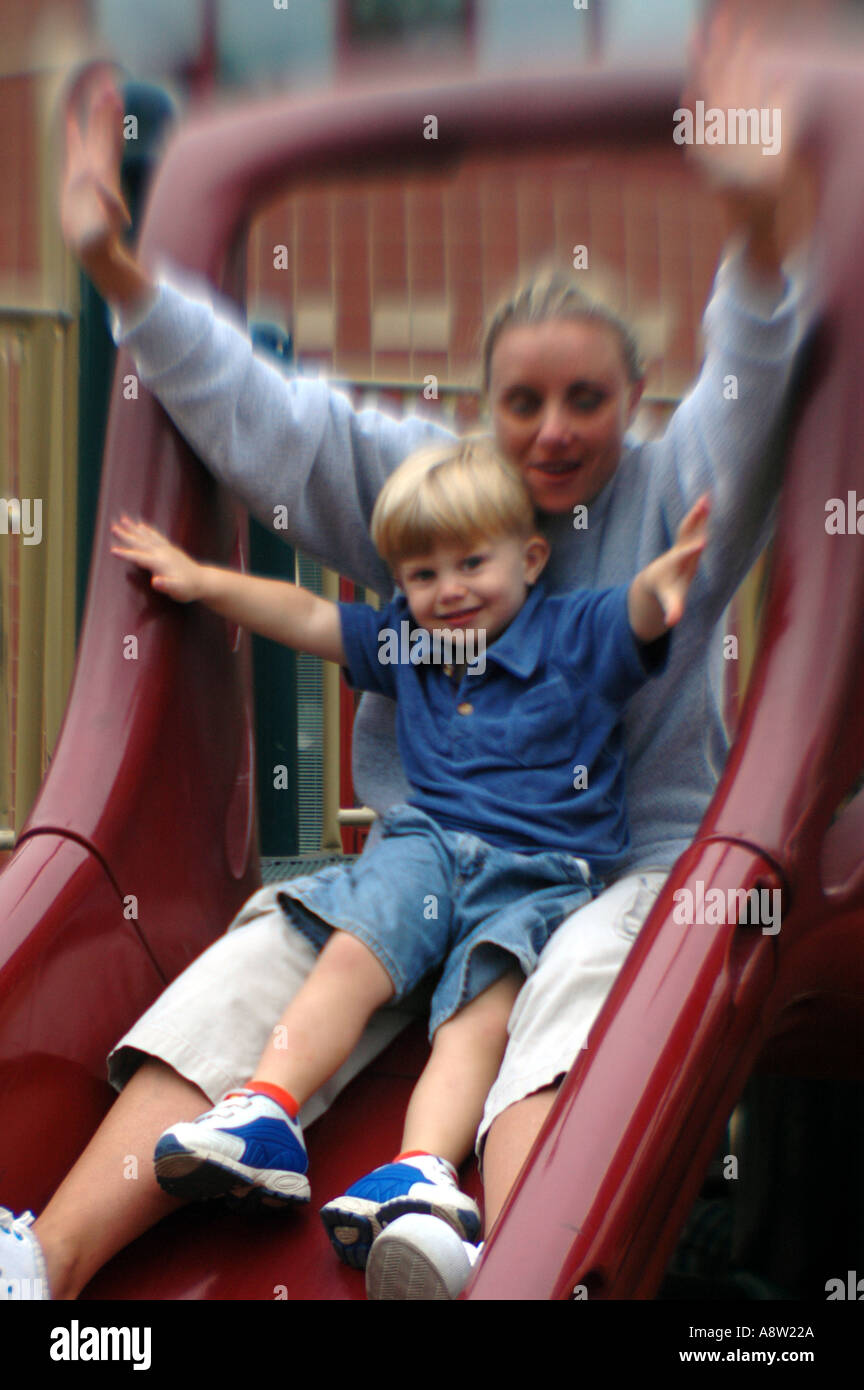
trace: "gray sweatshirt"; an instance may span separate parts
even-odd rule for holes
[[[670,866],[692,839],[710,800],[728,749],[722,709],[723,611],[767,538],[780,480],[778,461],[767,447],[778,419],[801,329],[799,294],[790,280],[780,303],[749,278],[737,254],[721,265],[704,321],[706,355],[697,385],[678,407],[662,439],[647,443],[626,442],[618,471],[588,509],[588,529],[575,529],[571,515],[548,516],[543,523],[553,551],[546,575],[549,589],[624,584],[671,543],[680,519],[703,492],[713,495],[710,541],[689,597],[686,613],[675,633],[667,670],[632,699],[626,717],[631,869]],[[439,425],[413,418],[398,421],[376,410],[355,411],[349,400],[322,380],[286,377],[255,353],[231,306],[213,307],[208,290],[170,274],[142,314],[115,322],[115,336],[133,355],[141,381],[156,395],[203,462],[267,527],[274,524],[274,508],[285,505],[291,528],[278,534],[313,557],[388,598],[393,580],[367,535],[372,506],[384,479],[416,446],[449,436]],[[409,795],[395,743],[394,705],[383,696],[365,695],[354,728],[354,781],[359,799],[379,811]]]

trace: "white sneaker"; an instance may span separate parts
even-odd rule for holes
[[[444,1301],[457,1299],[465,1287],[483,1248],[460,1239],[449,1224],[431,1215],[409,1214],[399,1218],[386,1227],[372,1244],[366,1268],[367,1299],[383,1301],[410,1300]]]
[[[30,1228],[34,1219],[33,1213],[28,1211],[16,1219],[8,1209],[0,1207],[0,1301],[49,1300],[50,1294],[43,1253],[37,1238]]]

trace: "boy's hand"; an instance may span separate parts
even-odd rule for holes
[[[155,528],[124,515],[120,521],[112,523],[112,532],[122,544],[111,546],[111,553],[133,562],[152,573],[152,587],[181,603],[200,601],[229,621],[268,638],[344,666],[345,661],[339,605],[285,581],[253,576],[231,569],[197,563],[179,547],[172,544]]]
[[[124,514],[120,522],[113,522],[111,530],[122,544],[111,546],[111,554],[131,561],[152,573],[151,586],[182,604],[198,600],[204,595],[203,568],[181,549],[170,542],[157,530],[141,521],[133,521]]]
[[[630,588],[629,607],[631,625],[636,636],[645,641],[652,641],[679,622],[684,612],[688,592],[707,541],[707,524],[710,511],[710,497],[706,494],[699,498],[679,526],[673,546],[643,569],[635,578]]]

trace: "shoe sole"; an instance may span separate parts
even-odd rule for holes
[[[353,1268],[364,1269],[373,1242],[385,1227],[403,1215],[412,1214],[432,1215],[442,1220],[462,1239],[474,1243],[479,1238],[481,1223],[477,1209],[459,1208],[437,1201],[407,1195],[381,1204],[371,1200],[346,1196],[325,1205],[320,1214],[335,1252],[343,1262]]]
[[[320,1215],[334,1250],[342,1262],[355,1269],[365,1269],[371,1246],[383,1228],[378,1218],[379,1204],[370,1201],[346,1196],[321,1208]]]
[[[412,1244],[395,1237],[384,1237],[375,1242],[367,1264],[366,1277],[367,1300],[374,1301],[454,1301],[459,1295],[451,1290],[443,1273],[433,1262]]]
[[[244,1210],[257,1206],[276,1208],[306,1203],[310,1200],[310,1185],[305,1175],[286,1171],[276,1174],[254,1169],[221,1156],[217,1159],[195,1154],[178,1145],[174,1150],[165,1147],[155,1160],[155,1174],[160,1187],[170,1195],[186,1201],[206,1200],[223,1197],[232,1205],[242,1206]]]

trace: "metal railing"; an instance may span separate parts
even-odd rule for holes
[[[75,652],[74,606],[77,461],[77,324],[66,312],[0,308],[0,502],[0,720],[0,849],[5,848],[25,819],[46,770],[57,737],[70,682]]]

